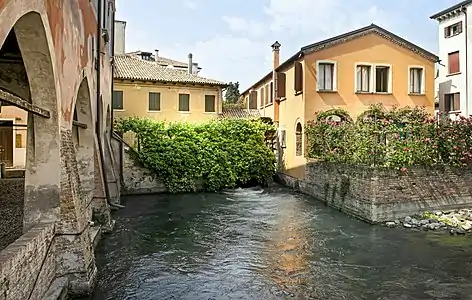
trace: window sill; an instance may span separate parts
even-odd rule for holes
[[[126,110],[122,109],[113,109],[113,111],[118,112],[123,112]]]
[[[261,109],[264,109],[273,105],[273,103],[270,103],[266,104],[262,106],[261,105]]]
[[[303,91],[297,91],[293,94],[296,96],[303,94]]]
[[[207,114],[216,114],[217,112],[216,111],[212,112],[206,112],[206,111],[202,113]]]
[[[461,72],[457,72],[455,73],[451,73],[446,75],[446,77],[449,77],[459,75],[461,74]]]
[[[446,37],[446,39],[454,37],[460,35],[460,33],[455,33],[457,34],[450,35]]]
[[[149,110],[146,112],[151,113],[159,113],[162,111],[158,110]]]
[[[380,95],[391,95],[394,93],[388,92],[373,92],[373,94]]]
[[[366,91],[355,91],[355,94],[374,94],[374,92]]]
[[[179,113],[186,114],[190,114],[190,111],[178,111]]]
[[[277,100],[280,102],[287,100],[287,98],[286,97],[282,97]]]
[[[317,93],[337,93],[337,90],[325,90],[317,89]]]
[[[425,93],[411,93],[411,92],[407,95],[412,96],[425,96]]]

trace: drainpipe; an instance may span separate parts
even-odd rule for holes
[[[115,25],[115,13],[116,9],[114,5],[112,13],[112,22],[113,26],[112,26],[110,35],[111,39],[111,57],[110,57],[112,73],[111,76],[111,95],[113,98],[114,84],[114,74],[115,68],[114,57],[115,53],[114,51],[115,41],[114,37],[115,29],[114,23]],[[114,122],[114,118],[113,103],[111,106],[111,119],[110,138],[109,136],[111,142],[113,135]]]
[[[465,63],[466,69],[465,67],[466,86],[466,112],[466,116],[470,115],[468,107],[469,107],[468,82],[468,33],[468,19],[466,7],[462,6],[461,9],[463,12],[465,16],[465,56]]]
[[[97,95],[96,120],[95,127],[98,144],[101,166],[102,164],[102,178],[104,185],[105,195],[107,202],[110,207],[117,208],[122,208],[112,203],[111,203],[107,177],[106,172],[104,169],[105,164],[104,159],[103,148],[100,137],[101,137],[100,130],[99,113],[101,113],[102,109],[100,105],[102,101],[100,101],[101,93],[101,81],[100,83],[101,75],[101,69],[100,64],[101,50],[100,52],[101,44],[101,35],[102,11],[102,1],[98,1],[97,36],[97,58],[96,62],[97,70]]]

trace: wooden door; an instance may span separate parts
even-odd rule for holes
[[[0,121],[0,162],[4,162],[6,167],[10,167],[13,166],[13,150],[14,152],[13,143],[13,121]]]

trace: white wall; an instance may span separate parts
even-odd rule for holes
[[[122,21],[115,21],[114,39],[114,49],[115,55],[124,54],[125,52],[125,38],[126,22]]]
[[[466,41],[465,37],[466,31],[465,15],[462,13],[459,15],[440,22],[438,27],[439,33],[439,51],[438,55],[442,65],[438,65],[439,77],[437,78],[435,83],[439,101],[444,101],[444,94],[460,92],[460,105],[462,114],[469,114],[466,110],[467,105],[466,102],[466,67]],[[459,51],[460,74],[449,76],[448,73],[448,53]],[[463,21],[463,31],[461,34],[447,38],[444,37],[444,31],[446,27],[458,22]]]

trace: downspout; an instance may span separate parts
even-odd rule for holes
[[[101,52],[100,50],[101,46],[101,35],[102,11],[102,1],[98,1],[97,36],[97,58],[96,62],[97,74],[97,97],[96,118],[96,122],[95,127],[98,145],[101,165],[102,167],[102,178],[104,186],[106,200],[109,206],[116,208],[122,208],[112,203],[111,203],[107,177],[106,173],[105,168],[103,149],[101,141],[100,127],[99,117],[99,113],[102,113],[102,108],[100,107],[101,87],[101,66],[100,62]]]
[[[468,93],[468,33],[467,35],[468,29],[468,23],[467,10],[463,5],[461,8],[465,16],[465,56],[465,68],[466,86],[465,84],[466,90],[466,116],[470,115],[468,107],[469,107],[469,101],[468,103],[469,98]]]

